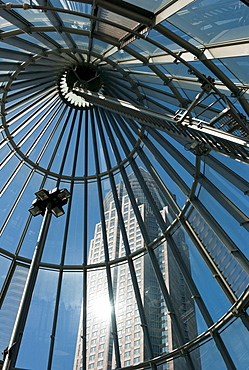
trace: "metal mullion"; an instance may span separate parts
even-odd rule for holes
[[[135,57],[136,59],[141,61],[151,69],[160,79],[166,83],[166,84],[171,90],[174,95],[178,100],[181,104],[183,106],[187,105],[186,104],[186,101],[182,96],[179,91],[174,85],[170,79],[162,72],[155,66],[153,65],[148,64],[148,61],[147,58],[146,58],[140,54],[129,47],[127,46],[126,45],[123,49],[129,53],[130,55]]]
[[[9,62],[4,62],[0,61],[0,70],[3,71],[7,71],[9,72],[13,70],[15,66],[16,67],[18,67],[16,68],[20,67],[21,62],[15,62],[17,63]]]
[[[117,91],[123,95],[119,96],[122,97],[122,100],[125,96],[127,99],[127,101],[131,101],[135,103],[137,103],[137,97],[136,92],[134,90],[130,85],[128,86],[123,85],[119,80],[119,82],[117,86],[117,81],[110,81],[113,80],[108,78],[108,87],[109,91],[117,90]],[[129,95],[129,93],[134,94],[136,97],[135,99],[133,96]]]
[[[153,28],[157,31],[174,42],[175,42],[186,50],[190,52],[194,55],[211,71],[218,77],[230,91],[234,93],[234,94],[238,99],[241,105],[244,109],[247,114],[249,114],[249,109],[248,102],[242,98],[241,98],[240,94],[239,89],[217,66],[210,60],[203,56],[203,51],[187,41],[182,38],[162,25],[158,24]],[[192,68],[193,67],[189,65]]]
[[[224,245],[225,246],[227,250],[239,264],[246,273],[249,274],[249,262],[245,255],[242,252],[230,238],[227,234],[218,223],[215,219],[208,211],[205,206],[201,203],[201,201],[197,199],[193,199],[191,203],[192,203],[194,207],[197,211],[202,217]]]
[[[2,169],[15,154],[16,153],[15,149],[12,149],[2,161],[0,164],[0,169]],[[0,148],[1,150],[1,146]]]
[[[40,87],[41,86],[46,83],[51,81],[51,77],[49,76],[44,77],[46,78],[38,77],[37,75],[37,78],[27,80],[15,81],[11,84],[10,92],[25,88],[30,86],[36,85]]]
[[[205,159],[206,164],[207,164],[212,168],[220,175],[222,176],[237,188],[245,194],[249,194],[249,182],[247,181],[238,174],[214,157],[210,155],[207,155]]]
[[[160,109],[161,109],[162,112],[165,112],[170,114],[174,114],[175,112],[175,111],[171,109],[160,103],[152,98],[148,96],[144,95],[144,100],[148,102],[146,103],[150,103],[152,104]],[[154,108],[150,108],[150,106],[149,104],[145,104],[149,107],[149,109],[156,109]],[[175,99],[177,103],[179,102]]]
[[[23,39],[17,36],[14,36],[6,37],[7,35],[4,31],[1,35],[2,41],[7,44],[27,51],[35,54],[41,54],[47,51],[46,50],[46,49],[40,46]]]
[[[53,107],[51,107],[50,112],[47,112],[52,114],[52,117],[51,116],[43,128],[34,141],[32,145],[29,149],[26,154],[26,156],[29,156],[35,147],[39,142],[42,137],[46,131],[53,122],[55,119],[55,118],[61,109],[63,105],[63,101],[62,103],[58,97]],[[55,112],[52,112],[54,108],[55,110],[56,108]],[[36,163],[38,163],[38,160],[36,160]],[[45,116],[44,119],[46,118]]]
[[[157,160],[158,162],[165,171],[171,178],[180,189],[187,198],[190,192],[190,189],[180,176],[173,168],[168,162],[162,154],[149,139],[145,138],[144,138],[143,142],[149,150]]]
[[[6,10],[0,11],[0,15],[9,22],[14,25],[18,28],[22,30],[23,32],[28,33],[32,32],[33,27],[31,23],[26,21],[26,20],[19,15],[16,11],[12,9],[11,11]],[[33,38],[34,38],[46,45],[48,48],[52,48],[56,46],[56,44],[58,48],[58,46],[60,46],[47,36],[45,38],[40,31],[38,34],[37,32],[33,32],[32,34]]]
[[[16,144],[18,148],[20,148],[43,122],[50,112],[47,109],[39,119],[24,135],[20,141]],[[23,129],[31,123],[35,118],[39,116],[40,112],[38,110],[33,117],[32,115],[29,119],[28,119],[22,124],[20,125],[10,133],[11,138],[13,139],[17,134],[21,133]],[[41,108],[41,111],[43,111],[50,105],[49,101],[45,103],[43,108]],[[57,100],[53,104],[51,108],[52,110],[54,105],[58,102],[58,99],[55,95],[52,100]]]
[[[66,127],[67,123],[67,121],[66,121],[63,126],[62,131],[59,138],[57,142],[54,150],[51,156],[49,164],[47,169],[49,170],[51,167],[57,150],[60,143]],[[12,157],[16,152],[15,147],[2,162],[1,161],[0,168],[4,166]],[[51,140],[53,135],[54,135],[55,131],[56,130],[64,115],[67,108],[65,105],[65,108],[62,113],[57,122],[56,127],[51,134],[49,139]],[[44,152],[46,148],[46,147],[49,143],[49,141],[47,141],[42,150]]]
[[[66,43],[69,48],[75,48],[75,44],[72,39],[66,32],[61,32],[61,28],[63,25],[63,23],[58,13],[57,12],[50,9],[51,10],[47,10],[45,13],[48,19],[52,24],[58,33]],[[38,4],[41,6],[45,5],[44,4],[44,1],[42,0],[37,0]],[[49,0],[48,2],[47,0],[47,5],[48,7],[52,7],[52,5]]]
[[[29,175],[27,176],[26,180],[19,193],[10,210],[1,228],[0,229],[0,236],[1,236],[9,221],[22,196],[34,172],[34,170],[31,170]]]
[[[56,87],[52,88],[54,89],[50,89],[50,91],[48,94],[47,89],[40,90],[31,95],[26,97],[20,101],[14,103],[5,108],[5,114],[7,115],[16,110],[39,98],[43,100],[42,101],[46,99],[46,97],[48,97],[54,93],[54,95],[57,91]],[[18,113],[14,116],[17,116],[18,118]]]
[[[176,264],[177,264],[191,293],[193,298],[197,305],[208,328],[212,327],[214,323],[212,318],[202,298],[190,273],[189,268],[187,268],[186,264],[172,236],[167,234],[167,242],[174,256]],[[237,370],[230,355],[218,331],[212,331],[212,335],[219,351],[223,359],[226,364],[228,369]]]
[[[25,89],[19,92],[18,92],[11,94],[8,95],[6,100],[8,101],[6,102],[14,101],[12,100],[18,99],[22,97],[25,97],[31,93],[36,92],[38,87],[39,86],[33,86],[29,88],[27,88]],[[51,81],[44,84],[43,83],[42,89],[50,90],[54,89],[54,83],[55,82]]]
[[[148,95],[155,98],[160,95],[162,95],[165,97],[165,101],[167,101],[167,98],[173,99],[177,101],[178,103],[178,101],[174,95],[167,92],[158,88],[153,87],[149,85],[145,85],[145,84],[139,82],[139,79],[138,81],[138,85],[143,89],[145,89],[145,95]],[[154,95],[150,95],[149,92],[152,93],[153,91]],[[136,76],[136,73],[132,73],[135,74]],[[138,73],[137,73],[138,75],[140,74]],[[159,99],[162,100],[164,99]]]
[[[60,45],[50,37],[42,32],[37,32],[35,29],[38,27],[34,27],[31,26],[30,30],[32,33],[33,38],[36,39],[50,49],[59,48],[60,48]],[[33,32],[33,27],[34,29],[34,31]]]
[[[162,192],[167,200],[168,204],[170,207],[174,212],[175,216],[179,215],[181,211],[169,190],[167,188],[154,167],[144,152],[141,147],[140,147],[137,152],[141,159],[145,165],[147,170],[150,174],[154,181]]]
[[[36,72],[39,68],[39,73],[48,71],[49,68],[50,72],[56,73],[56,77],[66,64],[64,63],[59,63],[56,61],[52,64],[51,62],[49,65],[42,62],[45,60],[38,59],[35,63],[31,63],[27,65],[26,69],[26,73],[36,73]],[[25,73],[24,74],[25,76]],[[18,76],[17,77],[18,79]]]
[[[243,227],[247,230],[249,231],[249,219],[237,206],[218,189],[210,180],[203,175],[200,180],[200,183],[205,189],[230,215],[232,215],[235,220]]]
[[[43,122],[51,112],[57,104],[59,100],[59,98],[55,96],[52,99],[52,101],[47,101],[44,106],[44,109],[40,108],[41,112],[48,107],[49,107],[49,108],[37,121],[25,134],[25,135],[17,144],[18,147],[21,147],[29,138]],[[27,126],[37,117],[38,117],[40,112],[38,110],[37,113],[33,116],[26,122],[22,128],[18,127],[17,130],[13,136],[11,132],[11,135],[12,137],[16,136],[19,133]],[[50,108],[50,106],[50,105],[52,102],[53,102],[53,103]],[[15,129],[13,132],[16,131]]]
[[[18,51],[13,50],[6,48],[0,48],[1,58],[10,59],[16,61],[16,60],[24,62],[28,60],[28,59],[33,56],[31,54]]]
[[[183,337],[181,331],[178,321],[175,315],[174,316],[174,311],[170,297],[168,292],[160,269],[157,262],[155,260],[152,255],[153,253],[151,249],[149,253],[150,255],[152,264],[160,286],[162,292],[166,303],[169,309],[171,314],[171,318],[177,333],[178,338],[180,343],[184,343]],[[139,211],[128,179],[126,174],[124,175],[125,171],[121,167],[121,172],[126,188],[128,194],[135,213],[146,243],[148,246],[149,240],[146,229],[144,228],[142,218],[141,220],[141,215]],[[190,357],[187,354],[187,362],[190,368],[194,368]],[[134,174],[136,174],[137,170],[133,167]],[[119,138],[121,141],[121,134]],[[139,180],[140,186],[141,184]],[[132,160],[131,163],[132,166]]]
[[[52,165],[58,149],[64,134],[67,126],[68,125],[68,121],[72,112],[73,108],[70,107],[66,117],[64,123],[57,141],[53,151],[50,157],[50,159],[49,163],[47,167],[47,170],[51,170],[50,169]],[[63,117],[66,112],[65,108],[59,118],[59,121],[61,121]]]
[[[108,83],[108,88],[105,88],[105,91],[109,91],[107,92],[110,93],[110,96],[114,96],[118,99],[124,98],[125,97],[127,102],[137,103],[137,98],[135,98],[136,95],[134,90],[130,89],[123,90],[116,85],[109,82]],[[126,93],[127,90],[135,94],[134,95],[134,96],[129,95],[129,93]]]
[[[41,78],[49,76],[52,78],[57,77],[58,74],[56,70],[52,69],[48,70],[50,71],[46,71],[46,70],[34,72],[30,71],[19,73],[15,79],[15,81],[20,81],[27,80],[31,81],[36,80],[37,76],[39,79]],[[38,68],[38,66],[35,67]],[[11,74],[10,75],[11,77]]]
[[[116,365],[119,369],[121,366],[119,350],[118,337],[116,320],[115,309],[115,300],[114,296],[112,279],[110,267],[109,263],[109,256],[107,235],[105,221],[105,215],[103,201],[103,195],[101,181],[99,177],[97,177],[97,183],[99,203],[101,220],[103,241],[105,258],[106,268],[106,273],[108,289],[109,298],[112,309],[111,312],[111,317],[114,343],[116,360]],[[96,132],[94,122],[94,117],[92,109],[90,112],[91,116],[91,123],[93,139],[93,143],[94,155],[96,170],[96,174],[100,173],[99,163],[99,159],[97,143]]]
[[[43,146],[42,149],[37,158],[36,163],[39,163],[48,146],[52,139],[54,135],[57,130],[63,116],[64,116],[66,109],[67,111],[67,106],[62,103],[58,109],[58,112],[56,113],[54,113],[54,119],[57,114],[62,108],[64,105],[64,108],[60,115],[60,116],[50,134]]]
[[[162,276],[161,271],[155,259],[157,257],[153,257],[153,252],[150,252],[151,261],[161,289],[164,296],[165,301],[172,315],[171,318],[177,333],[180,344],[184,344],[184,340],[180,326],[176,316],[175,317],[173,305]],[[166,225],[162,217],[160,212],[157,207],[143,178],[134,160],[130,160],[131,165],[141,187],[155,216],[158,223],[159,223],[160,227],[163,232],[166,230]],[[189,355],[187,355],[186,360],[190,368],[194,368],[191,359]],[[121,135],[119,135],[119,139],[121,140]]]
[[[123,180],[128,194],[136,216],[138,222],[144,238],[146,244],[149,244],[149,239],[146,228],[144,226],[140,212],[138,209],[136,201],[134,197],[134,195],[131,189],[130,183],[123,166],[121,166],[120,169]],[[121,157],[114,138],[113,134],[111,130],[104,111],[100,110],[102,114],[102,118],[113,150],[116,158],[117,162],[118,163],[122,162]],[[112,121],[112,117],[109,117],[110,121]],[[112,126],[114,124],[116,124],[112,122]]]
[[[137,83],[129,76],[129,73],[128,73],[120,67],[118,63],[116,63],[112,60],[108,58],[102,58],[102,57],[99,59],[106,61],[109,65],[114,67],[122,76],[122,80],[125,76],[125,81],[129,82],[138,98],[138,100],[141,100],[142,98],[142,96],[140,92],[137,87]]]
[[[207,265],[220,286],[227,297],[231,304],[233,304],[236,302],[237,298],[235,294],[218,268],[200,240],[199,239],[191,225],[189,221],[187,220],[182,219],[181,222],[182,225],[185,230],[195,246],[199,252],[201,256]]]
[[[12,280],[14,274],[16,269],[17,264],[16,259],[12,259],[12,260],[5,278],[0,294],[0,310],[2,307],[3,302],[4,304],[5,297],[7,293]]]
[[[134,89],[131,88],[131,85],[127,80],[126,78],[125,80],[123,75],[120,76],[120,73],[115,70],[113,72],[109,70],[105,71],[105,72],[109,83],[111,81],[112,84],[117,84],[117,76],[118,78],[118,82],[119,86],[123,86],[122,87],[131,91],[134,92]],[[117,75],[118,73],[118,77]]]
[[[15,177],[17,173],[18,173],[22,166],[24,162],[24,160],[22,160],[16,167],[8,179],[5,183],[0,191],[0,197],[2,196],[8,187]]]
[[[177,317],[176,317],[173,303],[172,303],[170,295],[164,282],[163,276],[159,267],[157,259],[152,250],[150,250],[149,253],[152,264],[163,295],[167,306],[170,312],[172,322],[174,325],[179,342],[180,345],[184,344],[184,339],[180,325]],[[166,229],[166,225],[158,208],[139,170],[135,161],[130,161],[131,165],[141,187],[151,208],[160,227],[163,233]],[[194,366],[192,362],[191,358],[188,353],[186,359],[188,365],[190,369],[194,369]]]
[[[25,155],[28,156],[29,156],[30,152],[32,151],[51,123],[57,114],[60,109],[61,109],[62,103],[61,104],[57,109],[57,112],[54,113],[53,116],[48,122],[34,142]],[[3,187],[0,192],[0,196],[3,195],[3,194],[14,178],[17,173],[21,168],[24,163],[25,163],[24,158],[19,164],[8,180]],[[41,153],[38,157],[38,158],[42,156],[42,154]],[[39,159],[37,159],[36,163],[40,162],[39,161]],[[44,146],[43,148],[43,152],[45,150]]]
[[[72,180],[70,186],[71,199],[69,198],[68,206],[65,225],[62,249],[58,282],[55,305],[53,323],[52,328],[50,345],[48,361],[47,370],[50,370],[52,365],[54,346],[57,324],[59,308],[61,293],[62,282],[63,276],[63,267],[65,262],[66,246],[67,246],[68,234],[70,219],[72,208],[72,200],[74,188],[74,180]],[[72,168],[72,178],[76,177],[75,176],[78,156],[78,151],[80,139],[81,127],[81,123],[78,118],[78,127],[75,146],[73,163]],[[73,122],[75,123],[78,111],[75,110],[73,118]]]
[[[87,271],[86,267],[87,263],[87,253],[88,231],[88,183],[86,179],[84,185],[84,191],[83,195],[84,199],[83,220],[83,262],[83,291],[82,314],[82,357],[83,361],[82,364],[83,370],[87,369],[86,368],[87,338],[87,313],[88,315],[87,308]],[[85,136],[84,141],[85,145],[84,158],[84,175],[87,179],[88,173],[88,142],[89,134],[88,136],[89,124],[89,112],[87,109],[85,112],[85,133],[84,131]]]
[[[75,123],[74,119],[73,118],[69,131],[68,136],[63,154],[63,155],[58,175],[59,174],[56,184],[56,187],[59,187],[61,179],[60,177],[63,171],[67,156],[69,148],[71,141]],[[68,124],[73,108],[70,108],[68,115],[67,115],[65,123]],[[77,112],[77,110],[74,111]]]
[[[164,137],[156,130],[148,128],[148,132],[166,151],[179,163],[180,163],[183,168],[193,177],[195,173],[195,166],[184,156]]]
[[[93,34],[97,20],[92,17],[91,19],[90,17],[90,28],[89,33],[88,50],[89,52],[87,56],[87,61],[89,64],[90,60],[90,54],[92,49],[93,35]],[[97,1],[95,0],[93,0],[92,5],[91,16],[94,16],[97,12],[98,8]],[[98,21],[100,21],[99,18]]]
[[[168,162],[162,154],[146,136],[143,136],[143,142],[151,153],[152,153],[160,164],[164,169],[170,176],[178,186],[181,190],[185,196],[188,196],[190,189],[187,185],[182,179],[179,175]],[[119,118],[116,119],[121,123],[123,130],[125,130],[127,135],[127,127],[123,119]],[[150,133],[154,132],[154,130],[149,130],[149,134]],[[130,140],[133,145],[135,143]],[[128,136],[129,140],[130,139],[132,137]],[[192,169],[194,172],[194,167]]]
[[[55,91],[51,91],[51,92],[34,103],[29,105],[28,107],[26,106],[30,103],[30,99],[28,102],[24,97],[23,101],[23,105],[26,105],[24,109],[19,112],[11,117],[11,118],[6,120],[6,123],[9,128],[13,123],[14,123],[38,106],[39,106],[44,102],[45,102],[51,98],[56,95]],[[18,109],[20,108],[20,105],[19,105],[15,108]],[[37,99],[36,95],[35,97],[34,95],[34,99]]]
[[[35,140],[32,145],[29,149],[25,156],[29,156],[30,152],[31,151],[32,151],[37,143],[49,126],[52,121],[52,118],[51,118],[43,129],[39,135]],[[19,170],[23,164],[24,163],[24,159],[19,163],[18,168],[17,170],[17,168],[5,184],[2,189],[0,193],[1,194],[3,194],[6,189],[9,185],[15,176],[15,175]],[[55,117],[62,105],[61,103],[61,106],[57,108],[57,113],[55,112],[53,115],[53,117]],[[10,155],[10,159],[14,153],[14,151],[11,152],[13,152],[11,156]],[[58,99],[57,100],[58,102]]]
[[[95,111],[96,119],[100,136],[101,141],[108,171],[112,168],[108,151],[105,138],[104,135],[102,124],[98,110],[96,107]],[[114,335],[114,346],[115,350],[116,362],[117,367],[121,367],[120,353],[119,350],[118,335]],[[111,313],[112,317],[112,325],[113,333],[117,333],[118,332],[117,327],[117,323],[115,310],[113,309]],[[114,173],[110,172],[109,177],[110,182],[112,190],[116,189],[115,181],[114,180],[113,174]],[[115,305],[115,300],[114,295],[112,290],[112,296],[110,297],[111,305],[114,309]],[[96,167],[99,173],[99,164],[97,168],[97,165]],[[104,197],[101,194],[102,198]]]

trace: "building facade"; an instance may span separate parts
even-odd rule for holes
[[[117,187],[118,194],[127,237],[129,243],[130,253],[134,254],[134,264],[140,297],[134,289],[129,264],[121,262],[112,268],[112,279],[115,303],[115,310],[121,366],[135,365],[149,359],[150,347],[154,356],[159,356],[173,350],[179,346],[178,338],[172,323],[171,315],[158,284],[153,267],[146,253],[137,253],[146,247],[140,227],[130,200],[122,181]],[[104,269],[99,268],[89,273],[88,282],[89,289],[87,299],[87,351],[86,368],[100,370],[116,368],[116,356],[113,341],[113,331],[111,321],[111,308],[108,297],[108,287],[106,273]],[[180,318],[179,323],[185,343],[197,336],[197,328],[194,304],[185,282],[167,242],[163,242],[154,248],[172,306]],[[105,224],[108,244],[109,258],[111,260],[124,257],[126,253],[115,204],[112,193],[108,192],[104,200]],[[149,203],[142,190],[137,179],[132,173],[129,177],[130,184],[149,237],[151,241],[158,237],[159,229]],[[90,243],[89,258],[89,265],[103,263],[105,259],[102,224],[98,223],[95,228],[94,236]],[[154,200],[161,211],[165,224],[171,216],[165,199],[149,174],[141,168],[140,170]],[[188,249],[183,233],[176,232],[175,238],[177,246],[186,264],[190,270]],[[74,370],[82,370],[82,328],[80,323],[75,357]],[[146,334],[143,329],[138,302],[141,299],[151,340],[150,344],[146,343]],[[184,369],[185,365],[183,359],[176,363],[163,364],[163,369]],[[199,361],[195,355],[194,363],[196,369],[200,369]]]

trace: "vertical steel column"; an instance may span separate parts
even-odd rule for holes
[[[102,189],[100,177],[97,176],[97,181],[98,194],[100,211],[102,230],[104,249],[106,267],[106,271],[108,290],[109,298],[111,306],[111,313],[112,331],[114,342],[115,353],[116,359],[116,364],[117,368],[121,368],[121,363],[120,359],[118,338],[117,329],[116,317],[115,312],[115,302],[113,288],[111,272],[109,263],[109,256],[107,236],[105,221],[105,216],[104,212],[103,199]],[[94,159],[95,157],[96,173],[97,175],[100,173],[99,164],[99,160],[97,144],[96,132],[95,128],[94,121],[93,111],[90,111],[91,115],[91,122],[93,139]]]
[[[211,327],[214,323],[196,286],[191,276],[190,272],[185,263],[178,249],[176,244],[171,235],[167,235],[167,241],[170,248],[174,256],[176,262],[178,266],[184,277],[186,283],[207,325],[207,327]],[[213,337],[219,351],[228,369],[232,370],[236,370],[235,366],[231,357],[223,341],[218,332],[213,332]],[[159,179],[155,171],[155,170],[143,151],[141,148],[138,152],[143,161],[146,165],[146,167],[151,174],[154,179],[155,183],[160,187],[163,194],[165,193],[165,189],[160,186]],[[150,247],[148,250],[159,284],[163,292],[164,291],[164,283],[162,279],[160,268],[159,268],[157,259],[153,250]],[[142,232],[143,232],[142,226],[141,228]],[[136,206],[136,204],[133,205]]]
[[[15,323],[9,345],[7,351],[2,370],[12,370],[15,366],[26,322],[30,306],[31,300],[35,285],[40,263],[42,256],[47,235],[52,214],[51,211],[51,204],[48,204],[46,209],[40,230],[35,250],[33,256],[22,297]]]
[[[63,269],[65,258],[66,248],[68,233],[68,227],[70,220],[71,212],[72,198],[70,198],[68,205],[68,211],[66,217],[65,228],[63,242],[61,259],[60,264],[60,268],[56,298],[54,314],[52,330],[50,338],[51,338],[47,369],[50,370],[52,366],[53,356],[54,345],[57,326],[57,322],[58,316],[61,291],[63,275]],[[80,132],[81,126],[78,122],[78,128],[76,141],[74,157],[72,173],[72,177],[76,176],[75,175],[77,159],[78,149],[80,136]],[[74,127],[77,114],[77,110],[75,110],[73,120],[69,137],[69,141],[71,141],[72,133]],[[70,186],[70,192],[72,196],[73,194],[74,181],[72,179]]]
[[[181,271],[185,281],[203,317],[209,329],[214,323],[210,314],[196,286],[194,282],[190,272],[187,267],[172,236],[168,234],[167,241],[173,254],[176,262],[178,266]],[[212,333],[213,338],[218,349],[226,365],[228,370],[236,370],[236,366],[235,366],[231,357],[219,333],[214,331]]]
[[[144,310],[140,292],[137,280],[133,261],[130,256],[131,250],[130,252],[129,242],[128,240],[121,209],[117,192],[116,187],[113,180],[112,186],[112,190],[115,204],[123,240],[132,281],[135,295],[138,307],[141,320],[141,325],[143,330],[145,342],[150,360],[154,358],[152,344],[150,338],[147,322]],[[121,159],[114,139],[109,126],[106,119],[105,115],[103,113],[103,118],[107,132],[113,148],[117,160],[119,163]],[[132,195],[134,198],[130,183],[122,166],[121,171],[122,176],[126,179],[127,191],[129,197]],[[152,365],[154,370],[156,369],[156,365]]]
[[[150,250],[150,255],[153,267],[162,291],[165,301],[171,313],[171,318],[175,328],[179,342],[180,344],[184,344],[184,339],[180,325],[178,319],[174,313],[174,308],[170,297],[165,284],[163,278],[160,268],[159,268],[157,260],[152,256],[153,252]],[[137,165],[133,159],[131,159],[130,162],[134,172],[136,175],[139,183],[146,197],[151,208],[162,231],[166,230],[166,225],[158,208],[139,170]],[[190,356],[189,353],[186,353],[186,363],[190,369],[194,369],[194,365]],[[113,125],[114,130],[120,139],[121,140],[121,134],[118,127]],[[128,148],[126,144],[121,141],[121,143],[126,154],[128,154]],[[118,122],[124,127],[123,123],[122,119],[118,118]],[[136,208],[135,205],[134,212]]]
[[[86,354],[87,340],[86,342],[87,334],[87,276],[87,271],[86,267],[87,263],[87,250],[88,228],[88,184],[87,180],[88,170],[88,135],[89,117],[88,110],[86,110],[85,115],[85,142],[84,165],[84,173],[85,177],[84,190],[83,198],[84,196],[83,223],[83,281],[83,286],[82,319],[82,366],[83,370],[86,370]]]

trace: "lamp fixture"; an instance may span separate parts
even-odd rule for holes
[[[48,209],[57,217],[59,217],[65,213],[62,207],[63,206],[67,203],[67,199],[71,197],[71,196],[70,192],[66,189],[58,189],[57,187],[49,191],[45,189],[41,189],[35,193],[36,197],[36,199],[32,202],[32,206],[29,208],[29,212],[34,216],[36,216],[40,214],[44,215],[46,210],[47,209]]]

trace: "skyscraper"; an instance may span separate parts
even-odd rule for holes
[[[146,251],[146,244],[130,199],[123,182],[117,184],[117,192],[131,255],[133,255],[136,274],[135,278],[139,291],[133,288],[134,282],[130,265],[124,262],[124,257],[127,252],[112,191],[107,194],[104,200],[105,223],[110,261],[120,257],[120,263],[112,266],[112,279],[115,307],[115,315],[117,327],[117,339],[119,346],[119,356],[122,367],[140,363],[150,358],[152,352],[155,357],[173,350],[180,345],[177,330],[172,326],[171,313],[172,307],[179,319],[179,328],[186,343],[197,335],[197,330],[194,304],[185,282],[167,242],[164,240],[159,246],[158,242],[153,248],[159,262],[159,267],[165,283],[166,291],[169,297],[166,303],[159,285],[152,265]],[[100,268],[89,273],[88,282],[89,289],[87,299],[87,348],[86,369],[111,369],[116,367],[116,358],[111,317],[111,307],[108,297],[108,284],[105,270]],[[136,177],[131,173],[129,180],[139,212],[143,220],[150,241],[155,240],[158,236],[159,229],[150,205]],[[104,263],[105,259],[102,222],[95,225],[94,236],[90,243],[89,258],[88,263],[91,265]],[[140,168],[142,175],[154,201],[161,211],[165,224],[172,218],[165,199],[152,178],[144,169]],[[190,270],[188,249],[183,232],[176,231],[175,240],[182,257]],[[74,365],[74,370],[82,370],[82,327],[80,322]],[[183,360],[176,364],[172,363],[164,365],[163,369],[185,369]],[[152,339],[148,344],[141,313],[140,298],[148,330]],[[195,368],[200,369],[199,362],[195,354]]]

